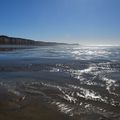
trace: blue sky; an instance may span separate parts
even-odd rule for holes
[[[120,44],[120,0],[0,0],[0,34],[1,34],[18,37],[28,38],[37,40],[50,41],[65,42],[69,42],[85,44]]]

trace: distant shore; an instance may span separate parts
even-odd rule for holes
[[[0,45],[25,45],[29,46],[27,45],[32,46],[30,45],[35,46],[43,46],[56,45],[66,45],[66,43],[63,43],[51,42],[37,41],[28,39],[20,38],[10,37],[2,35],[0,37]]]

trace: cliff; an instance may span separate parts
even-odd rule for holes
[[[52,45],[61,44],[65,44],[63,43],[49,42],[38,41],[26,39],[20,38],[10,37],[2,35],[1,37],[0,35],[0,45],[32,45],[41,46]]]

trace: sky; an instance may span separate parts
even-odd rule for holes
[[[6,35],[16,37],[28,38],[36,40],[45,41],[52,41],[61,42],[76,43],[92,45],[94,44],[97,45],[120,45],[120,0],[0,0],[0,35]]]

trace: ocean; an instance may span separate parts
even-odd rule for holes
[[[14,114],[11,120],[22,118],[20,119],[24,120],[30,119],[36,120],[40,120],[41,115],[43,120],[49,120],[50,118],[53,120],[57,119],[66,120],[120,120],[120,47],[116,46],[91,46],[69,45],[57,45],[55,46],[37,46],[29,47],[3,46],[0,47],[0,90],[0,105],[3,105],[0,109],[0,117],[5,120],[9,119],[4,115],[10,116]]]

